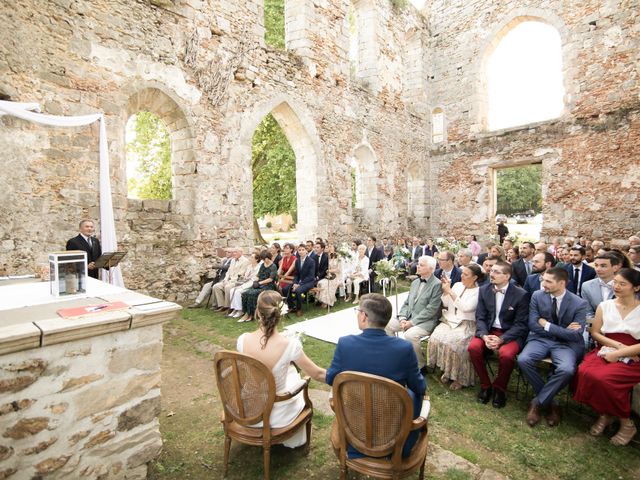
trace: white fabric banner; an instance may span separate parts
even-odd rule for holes
[[[108,145],[106,131],[105,119],[102,113],[71,117],[50,115],[39,113],[40,109],[38,103],[20,103],[0,100],[0,115],[10,115],[25,120],[51,126],[66,127],[75,127],[87,125],[99,121],[99,157],[100,161],[99,176],[99,186],[101,241],[103,252],[117,251],[117,243],[110,182],[109,167]],[[110,272],[103,271],[103,277],[108,277],[111,283],[117,286],[124,287],[120,266],[112,268]]]

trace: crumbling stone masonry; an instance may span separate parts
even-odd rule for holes
[[[489,233],[492,227],[495,168],[536,162],[543,162],[544,235],[584,233],[616,241],[638,230],[638,172],[640,19],[636,1],[570,2],[555,0],[458,2],[431,0],[420,13],[411,6],[397,7],[388,0],[353,0],[358,30],[358,65],[352,69],[348,57],[349,35],[347,12],[350,2],[342,0],[286,0],[286,51],[264,46],[263,0],[50,0],[4,0],[0,8],[5,27],[0,33],[0,93],[14,101],[39,101],[47,114],[72,115],[103,111],[107,117],[116,226],[122,247],[129,251],[123,270],[127,286],[177,301],[186,301],[213,259],[216,247],[253,244],[250,149],[254,129],[270,111],[282,126],[296,152],[300,228],[305,239],[318,235],[342,239],[364,232],[440,234]],[[0,266],[10,273],[27,273],[72,236],[80,217],[98,217],[98,176],[97,129],[56,130],[4,117],[0,122],[0,176]],[[562,38],[566,109],[559,119],[504,131],[486,132],[485,62],[497,40],[522,19],[540,20],[556,27]],[[141,110],[153,111],[165,121],[172,135],[174,196],[172,201],[134,201],[126,197],[124,129],[128,116]],[[437,107],[445,113],[445,142],[431,144],[431,112]],[[356,209],[351,208],[351,167],[357,165],[362,196]]]

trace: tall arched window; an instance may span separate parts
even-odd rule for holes
[[[538,21],[526,20],[520,22],[514,27],[508,27],[498,38],[498,43],[488,58],[486,66],[487,94],[487,125],[490,130],[494,130],[557,118],[561,115],[564,107],[563,99],[564,93],[562,73],[562,63],[561,40],[559,33],[552,25]]]

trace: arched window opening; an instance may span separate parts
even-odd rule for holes
[[[564,93],[562,73],[562,62],[561,39],[558,31],[552,26],[539,21],[523,21],[504,34],[488,59],[486,71],[487,75],[488,114],[487,123],[489,130],[494,130],[557,118],[561,115],[564,107]]]
[[[352,202],[352,208],[360,209],[363,208],[363,177],[362,172],[354,157],[351,164],[351,180]]]
[[[439,143],[444,141],[444,113],[441,108],[437,108],[432,111],[431,119],[432,127],[432,143]]]
[[[126,129],[126,169],[128,197],[135,199],[161,199],[168,200],[172,198],[171,143],[169,131],[163,121],[156,115],[147,111],[141,111],[131,116],[127,122]]]
[[[284,132],[272,114],[268,114],[258,126],[253,136],[252,145],[253,199],[254,231],[255,238],[258,243],[267,243],[274,240],[282,232],[288,232],[297,221],[296,168],[296,156]]]
[[[424,219],[425,214],[425,203],[424,199],[425,187],[425,183],[423,175],[417,163],[412,163],[407,170],[407,210],[409,218],[416,220]]]
[[[273,47],[281,49],[285,49],[285,0],[264,0],[264,19],[265,43]]]

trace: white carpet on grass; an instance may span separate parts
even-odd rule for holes
[[[301,333],[331,343],[337,344],[339,338],[346,335],[359,334],[360,331],[357,325],[356,311],[353,309],[359,305],[354,305],[353,308],[348,308],[338,311],[332,312],[326,315],[287,326],[285,329],[290,332]],[[408,291],[398,295],[398,309],[400,309],[408,296]],[[396,302],[395,295],[389,297],[393,310],[392,319],[396,314]]]

